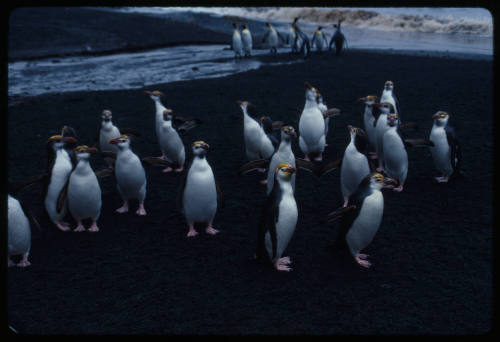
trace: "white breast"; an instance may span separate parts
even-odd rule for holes
[[[103,151],[107,151],[117,153],[118,149],[116,145],[108,143],[111,138],[112,139],[117,138],[121,135],[119,129],[115,126],[110,124],[107,128],[104,124],[100,131],[99,138],[99,142],[100,150]]]
[[[59,196],[68,179],[72,170],[72,164],[68,153],[64,149],[56,151],[56,158],[52,170],[46,196],[44,201],[45,207],[50,218],[53,223],[57,223],[66,215],[66,203],[64,203],[60,213],[57,213],[56,207]]]
[[[317,106],[304,109],[299,121],[299,133],[304,142],[307,146],[310,151],[315,151],[317,150],[322,152],[324,148],[325,128],[325,123],[324,118]],[[323,139],[323,145],[321,143]]]
[[[236,29],[233,33],[232,41],[233,43],[233,50],[236,52],[240,52],[241,54],[242,46],[242,42],[241,37],[238,31]]]
[[[262,130],[257,122],[253,119],[245,115],[244,118],[244,137],[246,153],[249,160],[254,160],[260,158],[260,154],[261,138]]]
[[[398,113],[397,110],[396,104],[391,90],[383,90],[382,97],[381,95],[380,103],[386,102],[391,103],[394,108],[395,113]]]
[[[376,130],[373,124],[375,120],[375,119],[370,108],[366,107],[365,106],[364,119],[364,126],[370,143],[374,148],[376,145]]]
[[[247,31],[243,31],[241,36],[242,36],[243,45],[244,45],[247,50],[251,49],[252,47],[252,39],[251,34]]]
[[[211,168],[206,159],[195,158],[188,172],[184,192],[183,201],[184,213],[188,222],[206,222],[215,216],[217,205],[217,194],[214,176]]]
[[[357,188],[361,182],[364,177],[370,172],[368,161],[365,155],[359,153],[353,143],[351,142],[346,149],[342,162],[340,178],[341,182],[341,190],[344,197],[349,197]]]
[[[269,40],[269,45],[272,47],[277,47],[278,43],[278,36],[275,30],[271,31],[268,38]]]
[[[407,176],[408,166],[408,155],[403,142],[398,134],[394,128],[389,128],[386,132],[383,137],[383,145],[385,166],[385,170],[389,177],[396,178],[403,184]]]
[[[378,156],[383,157],[383,137],[388,127],[387,122],[387,114],[381,114],[378,119],[377,121],[376,128],[376,152]]]
[[[449,147],[444,127],[439,127],[434,125],[431,131],[430,135],[429,140],[433,142],[434,146],[430,148],[434,163],[437,169],[445,175],[448,176],[452,174],[453,170],[450,159],[450,147]]]
[[[288,163],[295,167],[296,165],[295,157],[292,151],[290,145],[289,148],[276,151],[276,152],[272,157],[268,168],[267,177],[267,187],[266,192],[268,196],[271,192],[273,187],[275,171],[277,166],[283,163]],[[293,190],[295,189],[295,183],[296,173],[294,173],[290,181],[292,186]]]
[[[179,135],[175,129],[169,123],[164,123],[162,126],[162,133],[159,140],[160,146],[162,152],[165,156],[168,161],[179,163],[179,165],[184,165],[185,157],[185,150],[184,145]]]
[[[31,233],[29,221],[24,212],[18,200],[8,195],[8,255],[20,255],[29,252],[31,245]]]
[[[101,208],[101,190],[96,175],[87,163],[81,166],[82,160],[71,174],[68,187],[68,207],[73,217],[77,220],[88,218],[91,218],[95,220],[99,217]]]
[[[146,180],[145,171],[139,158],[130,149],[125,151],[120,151],[117,157],[115,167],[115,175],[121,194],[126,198],[139,198],[139,194],[146,185]]]

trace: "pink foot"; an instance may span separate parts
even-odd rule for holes
[[[199,234],[198,233],[195,229],[193,229],[195,228],[191,226],[190,225],[189,230],[187,234],[187,237],[193,237]]]
[[[285,257],[278,259],[276,263],[275,264],[275,268],[279,271],[284,271],[288,272],[292,270],[292,268],[288,265],[292,262],[291,261],[289,257]]]
[[[117,213],[124,213],[128,212],[128,203],[124,203],[123,206],[117,209],[116,210]]]
[[[69,224],[60,222],[56,224],[56,227],[60,229],[61,231],[65,231],[65,232],[70,230]]]
[[[185,169],[183,168],[185,167],[181,166],[173,171],[177,172],[181,172]]]
[[[347,207],[348,202],[348,198],[344,198],[344,200],[343,207]]]
[[[138,210],[136,212],[137,215],[143,216],[147,214],[143,205],[144,204],[140,204]]]
[[[330,146],[326,143],[325,142],[325,147],[326,147]]]
[[[12,267],[17,265],[11,260],[10,259],[9,257],[8,259],[8,267]]]
[[[77,232],[81,232],[85,231],[85,227],[81,224],[80,224],[72,231]]]
[[[363,267],[368,268],[372,265],[371,264],[368,260],[366,260],[369,255],[358,253],[355,257],[356,262]]]
[[[16,265],[19,267],[27,267],[31,265],[31,263],[26,259],[28,258],[24,258]]]
[[[172,167],[168,167],[164,169],[163,168],[162,172],[167,173],[173,171],[173,168]]]
[[[397,187],[393,188],[394,191],[398,192],[402,192],[403,190],[403,186],[402,184]]]
[[[309,161],[310,161],[310,159],[308,155],[306,154],[305,153],[304,160]]]
[[[376,168],[376,171],[380,172],[384,171],[384,168],[381,166],[380,166]]]
[[[265,180],[261,180],[260,183],[264,185],[268,184],[267,183],[267,179],[263,179]]]
[[[313,160],[317,161],[322,161],[322,155],[320,155]]]
[[[449,178],[450,177],[446,177],[442,176],[444,177],[435,177],[436,181],[439,183],[444,183],[448,182]]]
[[[290,257],[286,256],[288,257],[283,257],[279,259],[278,259],[277,263],[281,265],[287,265],[291,263],[291,261]]]
[[[91,232],[97,232],[99,231],[99,227],[98,229],[96,222],[94,221],[91,226],[92,227],[89,227],[88,231]]]
[[[220,231],[216,229],[215,230],[212,226],[208,226],[205,231],[207,233],[213,235],[217,234]]]

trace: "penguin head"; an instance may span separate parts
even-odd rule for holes
[[[389,113],[387,117],[387,124],[392,127],[397,126],[399,121],[399,117],[397,113]]]
[[[266,133],[268,133],[272,132],[273,129],[272,124],[273,126],[273,122],[271,118],[267,116],[262,116],[259,121],[260,125]]]
[[[304,85],[306,88],[306,99],[309,100],[314,101],[318,101],[321,96],[321,95],[317,89],[311,86],[309,82],[305,82]]]
[[[393,82],[389,80],[385,82],[384,89],[387,90],[393,90],[394,86]]]
[[[373,95],[369,95],[365,97],[363,97],[358,99],[358,102],[362,102],[366,104],[367,105],[372,105],[378,101],[378,97]]]
[[[90,157],[90,155],[95,153],[98,152],[98,149],[94,147],[89,147],[86,145],[80,145],[75,148],[75,152],[77,160],[88,160]]]
[[[397,183],[393,180],[393,179],[385,177],[381,174],[377,172],[375,172],[366,176],[366,178],[370,178],[369,179],[370,188],[379,190],[385,187],[391,187]]]
[[[155,100],[155,101],[160,99],[160,98],[164,97],[164,95],[161,91],[155,90],[153,91],[144,91],[144,94],[150,96],[151,99]]]
[[[238,25],[236,23],[232,23],[233,28],[236,29],[238,28]]]
[[[103,120],[107,122],[111,121],[112,117],[112,112],[109,110],[103,110],[101,117]]]
[[[76,139],[77,139],[77,136],[75,131],[71,126],[65,125],[64,125],[61,131],[61,135],[64,137],[72,137]]]
[[[244,30],[248,29],[247,28],[247,27],[244,23],[242,26],[243,31]]]
[[[297,134],[294,128],[294,127],[288,125],[286,126],[282,126],[281,130],[282,132],[282,138],[287,139],[287,136],[289,140],[292,137],[296,138],[297,136]]]
[[[353,125],[349,125],[347,126],[349,133],[350,133],[352,137],[357,136],[366,136],[366,134],[364,130],[360,128],[352,126]]]
[[[77,140],[73,137],[67,136],[69,137],[64,137],[61,135],[52,135],[46,142],[46,144],[52,146],[53,150],[62,149],[66,143],[75,143]]]
[[[294,167],[290,164],[286,163],[282,163],[277,166],[275,176],[276,174],[276,177],[282,180],[290,180],[293,174],[296,172],[296,168]]]
[[[318,33],[320,33],[322,29],[322,28],[320,25],[317,29]]]
[[[130,145],[130,140],[129,136],[125,135],[118,136],[120,137],[110,139],[109,142],[110,144],[117,145],[118,148],[121,149],[128,148]]]
[[[192,143],[192,149],[195,156],[205,156],[210,146],[206,143],[203,141],[196,141]]]
[[[237,100],[236,102],[240,107],[242,109],[243,113],[247,112],[247,114],[254,118],[256,118],[257,115],[255,110],[255,106],[247,101],[243,101]]]
[[[438,126],[442,126],[446,125],[449,119],[449,115],[447,112],[443,111],[438,111],[432,116]]]
[[[166,121],[172,120],[173,118],[173,110],[169,109],[167,109],[163,111],[163,119]]]

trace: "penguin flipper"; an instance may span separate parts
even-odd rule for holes
[[[154,165],[158,164],[162,166],[170,167],[174,165],[172,162],[165,160],[159,157],[145,157],[141,159],[142,164],[145,165]]]
[[[340,115],[341,111],[340,109],[336,108],[331,108],[329,109],[323,113],[323,117],[326,118],[332,116],[330,117],[334,117]]]
[[[238,171],[238,175],[242,175],[259,168],[267,168],[269,165],[270,159],[258,159],[249,162],[243,165]]]
[[[430,146],[434,146],[434,143],[431,141],[427,139],[406,139],[402,142],[404,142],[405,147],[411,147]]]
[[[13,196],[14,195],[18,193],[23,189],[28,186],[38,182],[43,182],[47,180],[49,176],[48,174],[43,174],[32,178],[16,187],[15,188],[12,192]]]
[[[404,129],[417,129],[419,125],[414,122],[404,122],[406,123],[401,123],[399,126],[399,128]]]
[[[350,205],[346,207],[342,207],[335,210],[329,214],[328,215],[324,221],[325,222],[331,222],[342,216],[347,213],[357,208],[356,205]]]
[[[317,172],[317,170],[315,166],[312,162],[299,158],[296,158],[295,162],[297,167],[314,173],[316,174]]]
[[[137,137],[141,136],[141,133],[138,131],[134,129],[130,128],[120,128],[120,133],[122,134],[133,135]]]
[[[460,169],[461,161],[462,157],[461,150],[461,146],[456,136],[455,131],[452,127],[447,125],[444,130],[445,130],[447,140],[448,144],[450,147],[450,161],[454,171],[454,173]]]
[[[60,213],[63,207],[63,206],[67,199],[67,193],[69,185],[69,178],[71,177],[68,177],[68,179],[66,182],[66,183],[59,194],[56,205],[56,209],[57,213]]]
[[[177,127],[177,131],[182,134],[183,134],[187,131],[201,124],[202,122],[200,119],[196,118],[187,118],[182,121],[180,120],[176,122],[183,122]]]
[[[327,164],[321,168],[318,172],[318,176],[321,176],[332,171],[336,170],[340,166],[342,162],[342,158],[337,159]]]
[[[101,178],[102,178],[114,173],[114,169],[108,168],[104,168],[100,170],[95,172],[96,177]]]

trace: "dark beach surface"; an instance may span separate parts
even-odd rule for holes
[[[135,216],[136,202],[125,215],[114,212],[121,204],[113,175],[100,180],[103,201],[98,233],[63,233],[54,228],[44,214],[40,185],[32,185],[17,196],[37,217],[44,231],[32,230],[31,267],[7,269],[8,323],[22,334],[438,334],[484,334],[492,329],[493,255],[492,251],[493,113],[493,72],[491,61],[397,55],[350,51],[340,56],[314,54],[302,63],[273,66],[220,78],[160,84],[146,89],[162,91],[166,96],[163,103],[179,115],[200,117],[204,123],[183,135],[188,160],[192,155],[189,145],[196,140],[204,140],[212,146],[207,156],[224,195],[225,206],[219,209],[213,225],[221,231],[215,237],[202,232],[195,238],[186,238],[187,228],[176,199],[183,174],[164,174],[158,167],[146,167],[147,180],[146,217]],[[432,177],[438,175],[427,148],[410,149],[408,178],[403,193],[385,191],[384,219],[371,245],[365,250],[374,265],[369,269],[360,268],[349,255],[332,248],[338,223],[324,224],[319,222],[342,203],[338,171],[319,178],[299,169],[296,188],[299,216],[296,230],[285,254],[293,259],[293,272],[283,274],[254,262],[258,215],[266,193],[257,175],[237,176],[237,170],[246,160],[243,143],[243,118],[235,100],[247,100],[255,104],[259,113],[298,127],[298,115],[291,109],[304,107],[304,81],[308,81],[322,93],[329,107],[341,108],[342,114],[332,120],[324,162],[340,158],[348,142],[347,124],[362,127],[363,106],[356,99],[370,94],[380,95],[385,80],[394,81],[404,120],[418,123],[418,130],[408,130],[408,137],[428,137],[433,122],[431,117],[438,109],[447,111],[463,145],[464,178],[447,184],[437,184]],[[75,128],[81,144],[89,144],[97,132],[102,109],[111,109],[115,126],[139,129],[143,136],[133,139],[132,148],[141,157],[160,154],[154,130],[154,104],[141,90],[57,93],[30,98],[8,107],[8,177],[18,184],[41,173],[46,169],[45,140],[66,124]],[[95,171],[105,167],[101,155],[95,155],[90,162]],[[290,60],[288,53],[275,57],[263,56],[259,59]],[[297,157],[303,157],[295,140],[293,147]]]

